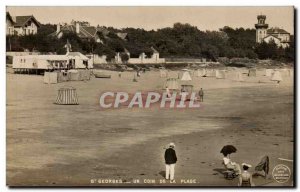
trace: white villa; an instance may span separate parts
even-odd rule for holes
[[[130,57],[130,53],[126,48],[124,52],[129,56],[129,58],[127,62],[129,64],[152,64],[165,63],[165,59],[159,57],[159,52],[155,49],[152,47],[151,47],[153,54],[148,59],[145,53],[141,53],[138,58],[132,58]],[[115,57],[115,62],[118,63],[122,63],[122,60],[119,52],[118,52]]]
[[[25,35],[36,34],[38,29],[40,26],[39,22],[37,21],[33,15],[27,16],[14,16],[16,17],[11,16],[9,12],[6,12],[6,34],[9,35],[16,35],[20,36]]]
[[[289,47],[290,37],[290,33],[289,33],[283,29],[277,27],[273,28],[267,28],[269,27],[268,24],[265,23],[266,17],[265,15],[258,15],[257,18],[258,22],[259,23],[255,24],[256,32],[256,42],[259,43],[264,42],[269,43],[270,41],[274,41],[279,48],[280,46],[284,48]]]

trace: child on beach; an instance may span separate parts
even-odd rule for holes
[[[252,167],[251,165],[244,163],[242,164],[243,170],[243,171],[240,176],[239,179],[239,181],[238,186],[245,187],[254,186],[254,184],[252,180],[252,176],[248,171],[248,169]]]

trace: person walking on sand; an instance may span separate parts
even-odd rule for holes
[[[167,181],[169,178],[172,182],[174,180],[175,172],[175,165],[177,161],[177,158],[176,153],[174,149],[175,148],[175,144],[174,143],[170,143],[168,149],[166,149],[164,157],[165,158],[166,170],[166,177]]]
[[[251,165],[244,163],[242,163],[243,171],[239,177],[239,181],[238,186],[245,187],[255,186],[254,185],[254,184],[252,180],[252,176],[251,173],[248,172],[248,169],[252,167]]]
[[[202,87],[199,91],[200,102],[203,102],[204,93]]]

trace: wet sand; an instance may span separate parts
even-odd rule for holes
[[[271,162],[270,173],[276,164],[283,163],[289,166],[293,170],[292,163],[279,161],[279,157],[293,160],[293,85],[292,78],[287,78],[279,86],[271,82],[265,83],[257,83],[266,77],[249,78],[246,82],[235,82],[231,80],[217,80],[213,78],[194,78],[195,89],[204,88],[205,92],[204,103],[200,109],[175,110],[167,109],[120,109],[101,111],[97,103],[99,94],[106,90],[119,90],[132,92],[136,90],[160,90],[165,79],[159,77],[158,72],[149,72],[143,75],[136,84],[132,82],[133,73],[125,72],[121,78],[117,78],[117,73],[113,73],[112,79],[93,79],[89,82],[70,82],[52,85],[42,84],[42,76],[17,75],[7,74],[7,184],[12,185],[54,186],[75,185],[85,186],[108,185],[90,182],[100,179],[122,180],[122,186],[130,186],[137,178],[141,182],[135,185],[148,186],[162,185],[158,181],[163,180],[164,170],[163,156],[166,144],[175,141],[178,160],[176,167],[176,184],[167,182],[164,186],[175,186],[180,185],[191,186],[195,185],[204,186],[237,186],[237,180],[225,180],[222,174],[222,154],[219,153],[223,145],[232,144],[238,148],[237,153],[231,155],[231,159],[239,163],[246,162],[256,166],[264,155],[269,155]],[[77,88],[80,105],[76,106],[65,106],[53,105],[58,88],[65,85],[70,85]],[[267,179],[259,177],[254,179],[256,186],[278,185],[291,186],[293,177],[289,182],[282,184],[276,183],[270,175]],[[187,183],[189,178],[196,180],[196,184]],[[144,179],[149,182],[154,180],[155,183],[144,183]],[[185,184],[180,180],[185,178]],[[116,186],[120,184],[108,184]]]

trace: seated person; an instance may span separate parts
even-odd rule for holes
[[[236,174],[239,175],[241,174],[241,169],[239,165],[239,164],[236,163],[231,161],[228,156],[228,155],[225,156],[224,154],[223,162],[226,168],[229,169],[233,169]]]
[[[243,186],[241,187],[246,186],[244,187],[254,186],[254,184],[252,180],[252,176],[251,173],[248,172],[248,169],[253,166],[250,165],[245,163],[242,164],[243,170],[243,171],[240,176],[239,179],[238,187],[239,186]]]

